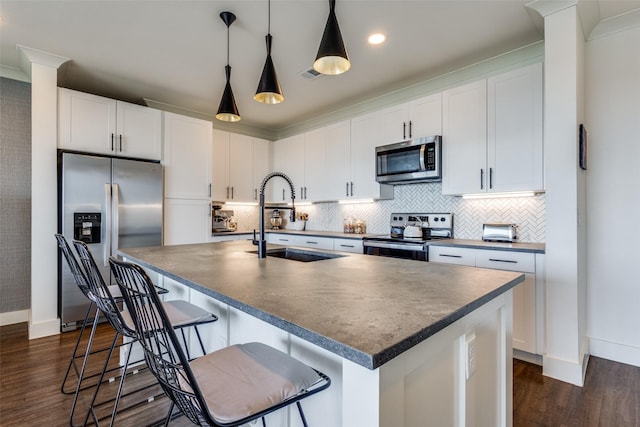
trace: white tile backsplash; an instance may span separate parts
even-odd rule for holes
[[[309,213],[309,219],[306,225],[306,230],[343,231],[343,218],[351,217],[366,220],[368,233],[384,234],[389,232],[389,217],[392,212],[450,212],[454,214],[454,237],[462,239],[481,239],[483,223],[505,222],[517,224],[519,240],[523,242],[536,242],[543,243],[545,239],[545,194],[532,197],[484,199],[469,200],[458,197],[441,195],[441,183],[425,183],[395,186],[395,199],[363,204],[320,203],[308,206],[300,206],[297,210]],[[239,226],[243,230],[257,228],[258,220],[258,208],[250,206],[233,206]]]

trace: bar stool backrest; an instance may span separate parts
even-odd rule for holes
[[[136,337],[135,332],[128,326],[122,317],[120,307],[106,284],[92,255],[89,250],[88,246],[83,241],[74,240],[73,243],[86,272],[87,284],[96,304],[101,311],[115,330],[121,334],[128,337]]]
[[[64,256],[69,267],[76,284],[85,296],[92,301],[95,302],[95,297],[91,292],[86,276],[72,252],[70,247],[65,237],[61,234],[54,234],[61,252]]]
[[[211,421],[203,414],[201,408],[207,407],[184,352],[159,298],[158,294],[150,278],[140,266],[110,257],[111,270],[121,290],[125,303],[134,323],[137,337],[143,348],[147,365],[155,375],[164,391],[190,421],[198,425],[211,425]]]

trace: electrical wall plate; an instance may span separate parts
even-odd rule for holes
[[[467,381],[476,372],[477,359],[476,336],[475,332],[471,332],[466,335],[465,346],[465,373]]]

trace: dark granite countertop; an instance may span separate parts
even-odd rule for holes
[[[144,248],[120,249],[120,253],[129,259],[238,309],[367,368],[374,369],[421,342],[524,280],[524,275],[511,272],[354,254],[332,259],[306,263],[272,257],[258,259],[251,242],[239,241]]]
[[[485,249],[522,252],[539,253],[545,253],[545,243],[539,243],[515,242],[514,243],[502,242],[494,242],[478,240],[454,239],[447,239],[445,240],[438,240],[429,242],[429,246],[437,246],[460,247],[475,249]]]

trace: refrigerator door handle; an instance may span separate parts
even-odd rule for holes
[[[118,243],[119,233],[119,188],[118,184],[113,183],[113,188],[112,194],[113,204],[113,226],[112,235],[113,233],[111,251],[113,255],[119,247],[119,241]]]
[[[103,246],[103,263],[105,267],[109,266],[108,260],[109,258],[111,242],[111,184],[106,183],[105,186],[105,213],[106,211],[105,220],[105,242]]]

